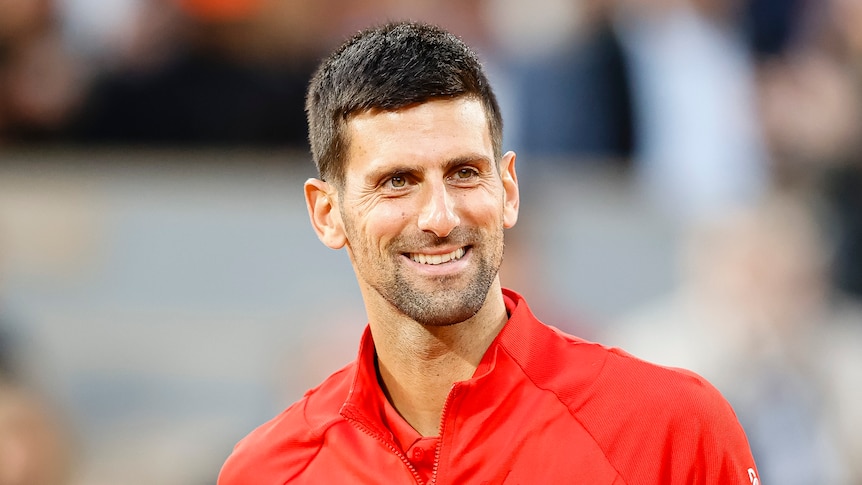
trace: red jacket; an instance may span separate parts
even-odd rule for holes
[[[367,328],[356,361],[337,372],[274,419],[261,426],[239,442],[221,470],[218,485],[325,484],[549,484],[572,483],[596,485],[647,484],[758,484],[756,469],[747,441],[732,409],[716,389],[700,377],[689,372],[650,364],[623,352],[573,337],[537,321],[520,295],[504,289],[510,319],[486,353],[472,379],[454,384],[445,404],[439,438],[421,438],[392,409],[377,384],[372,336]]]

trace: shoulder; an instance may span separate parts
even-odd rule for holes
[[[610,403],[615,410],[629,409],[641,412],[654,407],[671,412],[690,411],[694,408],[709,411],[715,408],[722,410],[730,408],[716,388],[700,375],[685,369],[659,365],[636,357],[619,348],[611,347],[569,335],[553,327],[546,326],[542,337],[533,339],[541,348],[531,350],[533,358],[524,367],[525,371],[540,387],[555,390],[571,410],[598,404],[606,406]]]
[[[606,413],[618,420],[626,415],[641,416],[650,414],[653,420],[662,419],[669,421],[708,421],[712,418],[724,417],[731,418],[735,423],[735,415],[727,402],[717,389],[703,377],[689,370],[659,365],[636,357],[619,348],[610,347],[571,336],[552,328],[557,337],[555,345],[546,346],[544,354],[547,362],[562,375],[552,387],[570,410],[578,412]]]
[[[610,347],[570,335],[554,327],[544,324],[534,316],[519,295],[510,291],[503,294],[510,299],[510,324],[506,326],[498,339],[499,345],[519,366],[525,375],[535,386],[552,392],[573,412],[595,409],[595,413],[608,413],[612,416],[628,413],[642,415],[647,412],[658,412],[667,417],[689,418],[704,419],[715,414],[735,417],[726,401],[706,379],[690,371],[658,365],[638,358],[618,348]]]
[[[597,374],[589,397],[598,402],[612,400],[617,401],[613,407],[619,411],[642,414],[647,412],[672,422],[683,421],[688,426],[702,421],[708,423],[717,418],[725,417],[736,421],[735,415],[726,400],[714,386],[703,377],[689,370],[655,364],[635,357],[618,348],[603,348],[606,356],[602,370]]]
[[[552,327],[531,325],[521,326],[518,339],[507,339],[507,349],[536,387],[554,393],[571,415],[595,442],[615,469],[631,483],[709,483],[750,484],[749,475],[756,472],[748,441],[731,406],[715,387],[698,374],[684,369],[662,366],[638,358],[622,350],[571,336]]]
[[[637,358],[619,349],[596,345],[596,352],[604,352],[603,365],[582,400],[574,403],[574,413],[625,476],[635,478],[647,473],[677,483],[748,483],[748,469],[756,470],[747,439],[734,411],[719,391],[704,378],[688,370],[657,365]]]
[[[343,420],[339,412],[348,394],[354,372],[355,362],[335,373],[317,387],[309,391],[299,400],[269,421],[258,427],[237,443],[233,451],[224,464],[219,475],[218,485],[226,485],[282,483],[301,472],[315,457],[323,446],[325,435],[328,429]]]

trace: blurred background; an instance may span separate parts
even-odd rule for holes
[[[862,484],[862,254],[862,1],[847,0],[339,0],[0,0],[0,485],[211,485],[235,442],[354,357],[366,317],[347,256],[320,245],[308,224],[301,186],[315,172],[307,149],[303,99],[307,82],[319,58],[360,28],[389,19],[424,20],[442,25],[465,39],[481,55],[505,113],[505,149],[516,150],[523,199],[520,223],[508,233],[503,283],[525,295],[540,319],[572,333],[618,347],[658,363],[689,368],[709,378],[732,403],[748,434],[765,484]]]

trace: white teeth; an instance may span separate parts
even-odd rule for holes
[[[458,248],[450,253],[441,255],[429,255],[418,253],[410,253],[410,258],[417,263],[435,265],[441,264],[453,260],[461,259],[465,253],[464,248]]]

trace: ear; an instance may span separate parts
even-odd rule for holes
[[[504,227],[508,229],[514,226],[518,219],[519,205],[519,192],[517,176],[515,168],[516,154],[510,150],[503,157],[500,164],[501,175],[504,191],[504,206],[503,219]]]
[[[332,249],[339,249],[345,246],[346,238],[340,212],[337,207],[337,193],[330,184],[319,179],[311,178],[304,183],[304,192],[311,223],[319,239],[327,246]]]

